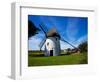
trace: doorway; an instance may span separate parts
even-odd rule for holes
[[[50,56],[53,56],[53,50],[50,50]]]

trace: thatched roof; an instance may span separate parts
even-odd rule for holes
[[[60,36],[55,28],[51,28],[47,33],[47,37],[52,37],[56,36],[60,38]]]

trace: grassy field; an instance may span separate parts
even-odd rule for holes
[[[58,56],[54,56],[44,57],[42,52],[41,55],[38,55],[39,51],[38,54],[36,51],[34,56],[34,54],[31,53],[33,52],[30,52],[28,58],[28,66],[42,66],[55,65],[66,65],[79,64],[87,64],[88,62],[87,53],[74,54],[68,55]]]

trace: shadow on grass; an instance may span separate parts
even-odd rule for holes
[[[37,54],[39,55],[35,54],[29,54],[30,57],[50,57],[50,56],[46,56],[43,54]],[[58,56],[63,56],[68,55],[70,54],[61,54]],[[52,57],[53,56],[51,56],[51,57]]]
[[[43,54],[41,54],[35,55],[36,54],[32,55],[34,54],[29,54],[30,57],[45,57],[45,55]]]

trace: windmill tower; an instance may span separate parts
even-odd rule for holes
[[[57,32],[55,28],[50,29],[47,33],[47,37],[49,38],[46,39],[45,46],[46,53],[44,54],[47,56],[56,56],[60,55],[60,36]]]
[[[60,36],[56,30],[57,29],[53,28],[48,31],[48,30],[44,24],[43,23],[39,25],[44,33],[45,35],[44,39],[43,39],[39,45],[41,51],[42,46],[45,45],[45,56],[56,56],[60,55]],[[44,30],[44,28],[45,28],[45,29]]]
[[[76,47],[72,45],[72,44],[67,41],[63,39],[57,31],[56,28],[51,28],[49,31],[46,26],[42,23],[43,24],[39,24],[39,25],[41,29],[45,35],[44,39],[41,41],[39,45],[40,49],[40,51],[44,44],[45,46],[45,56],[56,56],[60,55],[61,48],[60,47],[60,40],[70,45],[75,48],[76,48]]]

